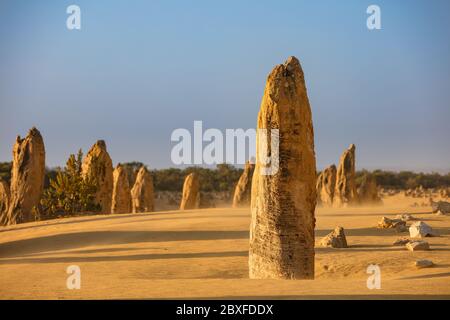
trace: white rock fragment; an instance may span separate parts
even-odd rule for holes
[[[421,221],[420,221],[413,223],[409,228],[410,237],[412,238],[425,237],[429,237],[434,236],[434,233],[431,227],[425,223]]]

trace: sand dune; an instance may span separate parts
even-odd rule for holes
[[[431,208],[410,208],[412,200],[399,195],[385,200],[386,206],[343,209],[317,208],[316,244],[338,224],[345,228],[350,249],[316,248],[316,279],[312,281],[262,280],[248,280],[248,243],[250,215],[249,209],[233,209],[229,208],[157,212],[146,214],[109,215],[60,219],[0,228],[0,299],[29,299],[178,298],[265,298],[292,299],[315,298],[319,299],[348,298],[450,298],[450,217],[431,214]],[[433,250],[426,252],[409,252],[403,247],[392,246],[393,241],[408,234],[398,234],[394,229],[381,230],[374,227],[382,215],[390,217],[407,211],[433,227],[440,236],[427,239]],[[381,269],[382,289],[369,291],[366,286],[368,264],[378,264]],[[74,264],[81,267],[81,290],[67,290],[66,285],[66,267]],[[418,259],[430,259],[437,265],[432,268],[417,270],[413,264]]]

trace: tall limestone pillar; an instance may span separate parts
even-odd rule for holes
[[[316,188],[318,194],[318,198],[321,204],[324,206],[332,207],[334,195],[335,190],[336,178],[336,174],[337,170],[335,165],[331,165],[322,171],[322,172],[318,178]]]
[[[190,173],[185,179],[183,186],[182,197],[180,206],[180,210],[186,210],[199,208],[200,200],[200,186],[198,176],[196,173]]]
[[[131,192],[128,179],[127,173],[121,164],[118,164],[113,172],[113,189],[112,198],[111,213],[118,214],[127,213],[131,213]]]
[[[154,212],[154,190],[153,179],[149,171],[144,166],[139,169],[133,188],[131,190],[132,213],[137,213]]]
[[[232,208],[249,207],[251,199],[251,183],[255,165],[247,161],[243,172],[236,186],[233,198]]]
[[[38,205],[43,191],[45,175],[45,149],[43,139],[40,133],[36,128],[32,128],[24,139],[18,137],[13,148],[13,161],[10,190],[10,199],[7,213],[2,220],[3,224],[10,225],[24,222],[33,221],[33,216],[32,212],[33,208]]]
[[[249,255],[249,277],[257,279],[269,278],[278,279],[314,279],[314,239],[316,195],[316,166],[312,117],[302,69],[298,60],[291,56],[283,65],[276,66],[268,77],[257,121],[258,134],[262,129],[279,129],[278,170],[271,172],[264,171],[263,155],[270,156],[277,153],[273,148],[271,131],[265,130],[266,139],[257,134],[257,160],[252,182],[250,242]],[[268,143],[261,142],[267,139]]]
[[[82,173],[85,178],[88,177],[95,180],[97,185],[97,189],[95,197],[96,202],[101,206],[101,213],[107,214],[111,213],[112,196],[113,188],[113,170],[112,161],[107,151],[106,144],[104,140],[98,140],[91,148],[83,161],[82,168]]]
[[[347,150],[345,150],[341,156],[339,164],[337,171],[335,191],[333,201],[333,207],[345,207],[350,205],[354,205],[358,203],[358,197],[355,179],[355,145],[351,144]]]

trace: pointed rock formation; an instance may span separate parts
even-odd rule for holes
[[[321,240],[320,244],[322,247],[341,248],[348,248],[348,247],[345,234],[344,229],[343,227],[337,226],[334,231],[330,233]]]
[[[244,207],[249,207],[251,200],[251,186],[254,169],[255,165],[249,162],[248,161],[245,165],[244,171],[239,180],[236,186],[233,199],[233,205],[232,203],[233,208]]]
[[[82,173],[85,178],[88,177],[95,180],[97,184],[97,190],[95,199],[101,208],[101,213],[107,214],[111,213],[111,208],[113,185],[113,170],[112,161],[107,151],[106,144],[104,140],[98,140],[91,148],[85,158],[82,165]]]
[[[118,164],[113,173],[113,187],[112,200],[111,213],[117,214],[126,213],[131,213],[131,192],[129,184],[127,172],[126,171],[121,164]]]
[[[194,171],[186,177],[184,182],[181,202],[180,206],[180,210],[186,210],[199,208],[200,200],[200,188],[198,176]]]
[[[6,224],[7,211],[8,209],[10,198],[10,188],[7,182],[0,179],[0,225],[2,225]]]
[[[18,137],[13,149],[13,162],[10,191],[10,200],[7,214],[3,220],[3,224],[9,225],[24,222],[33,221],[34,219],[32,211],[34,207],[38,205],[43,191],[45,172],[45,149],[43,139],[40,133],[36,128],[32,128],[25,139]]]
[[[358,189],[358,200],[360,204],[380,204],[382,203],[381,199],[378,194],[378,189],[375,177],[371,174],[366,174],[363,178],[359,188]]]
[[[153,178],[145,167],[141,167],[138,172],[135,183],[131,191],[132,213],[139,213],[150,212],[154,211],[154,195]]]
[[[267,278],[278,279],[314,279],[314,239],[316,195],[316,165],[314,147],[314,137],[311,111],[306,89],[303,71],[298,60],[291,56],[285,63],[274,68],[268,77],[258,117],[257,128],[257,159],[252,184],[250,240],[249,257],[249,277],[257,279]],[[271,157],[272,171],[266,171],[265,157]],[[278,129],[278,141],[275,129]]]
[[[333,203],[333,206],[338,207],[345,207],[349,205],[357,204],[358,199],[357,196],[357,192],[355,180],[355,145],[353,144],[346,150],[345,150],[340,159],[339,165],[337,171],[336,184]]]
[[[336,180],[336,174],[337,170],[335,165],[331,165],[323,171],[322,171],[317,180],[316,188],[318,196],[318,200],[322,205],[327,206],[332,206],[335,188]]]

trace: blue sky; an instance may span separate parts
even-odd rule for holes
[[[313,113],[318,168],[337,162],[342,151],[351,143],[357,144],[357,167],[372,169],[450,170],[450,19],[450,2],[446,0],[332,1],[91,1],[42,1],[4,0],[0,5],[0,161],[10,161],[12,145],[17,134],[25,135],[30,127],[37,126],[45,138],[48,166],[64,165],[68,155],[82,148],[86,151],[98,139],[105,139],[114,163],[137,160],[157,168],[172,167],[170,133],[177,128],[193,129],[193,120],[202,120],[205,128],[254,128],[267,75],[276,64],[283,63],[288,56],[296,55],[302,63]],[[372,3],[381,7],[382,30],[369,31],[366,26],[366,9]],[[81,9],[81,30],[69,31],[66,27],[66,7],[76,3]]]

